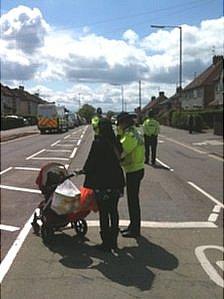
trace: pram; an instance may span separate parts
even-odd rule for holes
[[[39,207],[39,215],[35,211],[33,220],[31,224],[33,228],[34,233],[38,235],[40,234],[44,242],[48,242],[52,240],[55,232],[60,231],[67,229],[69,223],[71,224],[71,228],[75,229],[77,235],[81,236],[85,236],[88,229],[86,220],[84,219],[92,210],[86,205],[82,207],[80,204],[80,193],[76,195],[76,209],[73,211],[66,214],[62,214],[60,215],[53,210],[52,206],[52,202],[55,191],[57,187],[73,176],[77,175],[76,171],[70,174],[69,174],[63,164],[57,163],[47,163],[40,171],[36,180],[36,183],[44,196],[44,200],[40,202]]]

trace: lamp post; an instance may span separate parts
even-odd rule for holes
[[[167,28],[178,28],[180,31],[180,46],[179,63],[179,80],[180,94],[182,90],[182,27],[177,25],[151,25],[151,28],[158,28],[162,29]]]
[[[122,108],[122,112],[123,112],[125,107],[124,100],[124,90],[123,85],[122,85],[118,83],[110,83],[111,85],[116,86],[120,86],[121,88],[121,96]]]

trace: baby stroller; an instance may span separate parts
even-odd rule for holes
[[[69,202],[67,206],[59,208],[59,210],[53,208],[52,201],[55,201],[54,197],[59,187],[67,180],[72,177],[76,175],[76,172],[69,174],[63,164],[57,163],[49,163],[41,169],[37,178],[36,183],[44,196],[44,200],[40,202],[39,207],[39,215],[35,211],[34,216],[32,223],[31,223],[35,234],[39,235],[40,234],[44,242],[48,242],[52,240],[55,232],[60,231],[67,229],[68,224],[70,223],[72,228],[76,231],[77,235],[84,237],[88,229],[86,220],[84,218],[89,214],[91,210],[87,206],[83,207],[80,204],[80,193],[78,189],[74,186],[69,179],[69,183],[73,185],[74,188],[76,188],[76,193],[74,197],[71,202]]]

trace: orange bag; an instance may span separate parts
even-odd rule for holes
[[[96,212],[98,211],[98,209],[94,194],[94,191],[91,189],[83,187],[81,187],[80,190],[81,193],[80,198],[80,208],[83,209],[87,209]]]

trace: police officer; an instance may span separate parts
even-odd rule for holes
[[[95,138],[98,134],[99,136],[99,122],[102,117],[102,110],[99,106],[96,111],[96,115],[92,118],[91,123],[95,133]]]
[[[144,175],[144,143],[143,136],[141,136],[134,124],[132,116],[126,112],[122,112],[117,116],[118,133],[120,140],[122,146],[121,163],[126,174],[126,182],[127,192],[128,208],[129,212],[130,222],[129,226],[125,229],[121,231],[123,237],[136,237],[140,235],[141,217],[139,198],[140,183]]]
[[[156,152],[157,148],[158,136],[160,129],[160,127],[159,122],[154,119],[154,114],[152,110],[150,110],[148,114],[148,116],[145,120],[143,124],[143,128],[145,145],[145,163],[147,164],[149,163],[150,149],[151,147],[151,161],[152,165],[155,165],[156,159]]]

